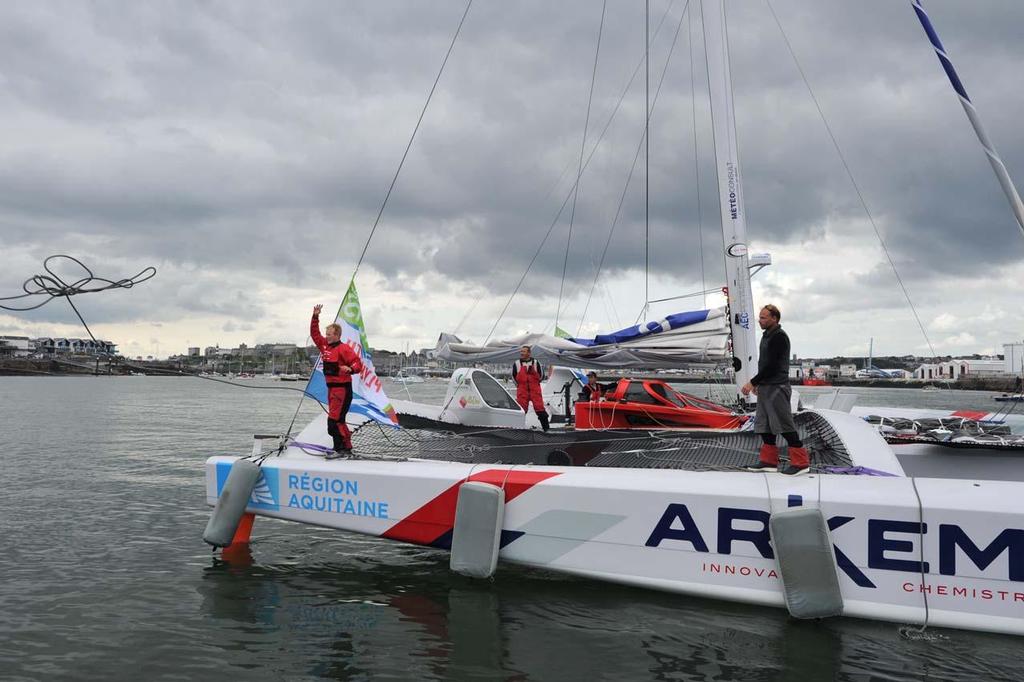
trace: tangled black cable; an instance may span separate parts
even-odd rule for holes
[[[92,339],[96,340],[81,314],[71,300],[71,296],[120,288],[127,289],[150,279],[156,274],[156,269],[152,266],[145,268],[134,276],[116,281],[96,276],[86,265],[76,258],[60,253],[46,258],[42,264],[47,274],[37,274],[26,280],[22,286],[25,293],[8,297],[0,297],[0,302],[27,299],[34,297],[46,297],[41,302],[23,307],[0,304],[0,309],[11,311],[25,311],[37,309],[57,298],[65,298],[80,320]],[[67,282],[51,268],[50,262],[58,259],[65,259],[79,266],[86,274],[78,280]]]
[[[129,289],[154,277],[156,273],[155,267],[147,267],[131,277],[115,281],[96,276],[86,265],[76,258],[62,254],[50,255],[44,260],[43,267],[47,274],[37,274],[26,280],[22,286],[24,294],[7,297],[0,297],[0,302],[16,300],[45,295],[45,300],[25,307],[8,306],[0,303],[0,309],[11,311],[27,311],[37,309],[57,298],[65,298],[92,339],[97,341],[88,325],[71,300],[72,296],[115,289]],[[251,386],[177,370],[167,370],[138,365],[122,360],[120,364],[150,373],[192,377],[238,387],[268,390],[286,390],[297,391],[306,396],[316,398],[303,389],[286,387]],[[66,259],[78,265],[87,274],[83,277],[70,283],[66,281],[51,268],[50,262],[56,259]],[[89,368],[81,364],[58,360],[62,364]],[[39,372],[32,370],[21,370],[29,372],[43,374],[52,374],[49,372]],[[317,400],[317,404],[326,412],[326,408]]]

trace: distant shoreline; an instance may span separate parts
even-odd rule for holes
[[[135,373],[157,376],[178,376],[191,374],[170,363],[148,363],[152,367],[143,367],[119,357],[77,357],[73,359],[43,359],[7,358],[0,360],[0,376],[130,376]]]
[[[0,376],[58,377],[77,376],[129,376],[140,374],[148,376],[194,376],[198,373],[169,362],[148,362],[144,365],[119,358],[80,358],[74,361],[51,359],[8,359],[0,360]],[[829,386],[814,386],[809,388],[869,388],[920,389],[930,384],[943,389],[949,388],[960,390],[1001,393],[1014,391],[1012,377],[974,377],[952,382],[936,380],[837,379]],[[605,382],[614,380],[624,375],[636,379],[646,378],[663,380],[676,384],[708,384],[723,383],[723,380],[700,376],[646,373],[601,373],[600,380]],[[798,388],[803,387],[798,383],[792,383]],[[258,375],[254,378],[260,378],[265,375]]]

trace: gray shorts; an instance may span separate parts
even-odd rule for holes
[[[793,419],[790,405],[792,390],[788,384],[773,384],[757,386],[757,404],[754,428],[755,433],[779,434],[789,432],[796,432],[797,428]]]

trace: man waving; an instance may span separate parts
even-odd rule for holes
[[[351,375],[362,371],[363,367],[361,359],[357,353],[340,339],[341,327],[336,323],[327,324],[324,336],[319,330],[319,315],[323,306],[319,304],[314,307],[310,327],[310,335],[314,343],[320,351],[328,393],[328,433],[332,436],[334,452],[326,454],[329,460],[352,452],[351,433],[346,423],[346,416],[352,401]]]

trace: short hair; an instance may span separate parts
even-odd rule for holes
[[[327,325],[325,329],[328,333],[333,329],[337,330],[337,331],[340,336],[341,330],[341,326],[336,323],[332,323]]]
[[[773,318],[777,321],[781,321],[781,313],[779,309],[775,305],[771,304],[766,304],[768,305],[763,306],[762,310],[767,310]]]
[[[520,347],[520,351],[524,350],[531,351],[531,347],[528,345],[524,345]]]
[[[590,377],[590,376],[597,377],[597,375],[596,371],[592,371],[588,372],[587,376]]]

